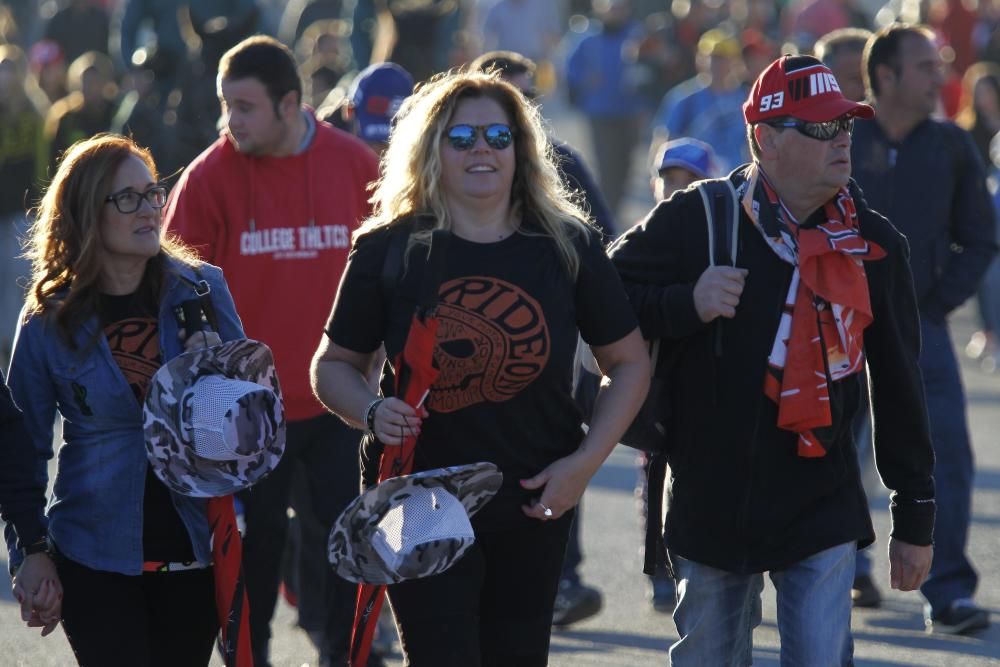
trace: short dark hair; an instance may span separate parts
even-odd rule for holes
[[[830,32],[822,36],[816,43],[814,47],[814,55],[829,67],[842,53],[863,53],[866,44],[873,34],[870,30],[859,28],[842,28]]]
[[[292,52],[287,46],[271,37],[263,35],[255,35],[240,42],[224,54],[219,63],[217,81],[255,78],[264,85],[276,110],[281,99],[291,91],[296,93],[298,103],[301,103],[303,87]]]
[[[485,53],[473,60],[468,66],[471,71],[487,72],[493,70],[498,71],[502,77],[511,77],[523,74],[533,74],[537,65],[530,59],[517,52],[497,50]]]
[[[911,35],[934,40],[935,36],[932,30],[924,25],[903,23],[895,23],[884,27],[874,34],[869,40],[864,50],[863,61],[865,85],[871,98],[876,98],[880,94],[879,85],[875,73],[878,65],[887,65],[895,74],[900,75],[902,69],[900,55],[901,43],[905,37]]]

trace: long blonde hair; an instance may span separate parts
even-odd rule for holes
[[[71,347],[75,347],[73,333],[84,321],[96,313],[102,262],[99,223],[117,169],[129,157],[137,157],[146,165],[155,181],[158,177],[152,154],[129,138],[112,134],[100,134],[74,144],[63,154],[54,177],[42,197],[26,243],[26,255],[32,263],[31,285],[26,300],[26,315],[53,314],[60,333]],[[160,253],[148,262],[139,290],[141,295],[159,302],[168,257],[192,266],[199,264],[196,256],[187,248],[172,238],[162,238]]]
[[[412,216],[426,215],[434,219],[434,227],[414,231],[410,243],[428,243],[433,229],[451,229],[452,224],[440,185],[442,169],[439,151],[441,143],[458,102],[464,99],[485,97],[496,101],[509,117],[514,133],[515,171],[511,194],[512,209],[516,215],[533,214],[541,228],[540,234],[553,238],[566,269],[575,277],[579,266],[579,254],[573,240],[580,235],[588,242],[589,217],[579,203],[582,197],[566,188],[561,178],[537,108],[514,87],[501,79],[497,73],[449,72],[431,79],[408,98],[398,113],[388,147],[381,160],[381,178],[376,182],[372,198],[373,214],[355,233],[355,237],[376,229],[394,224]],[[518,233],[532,233],[520,227]]]

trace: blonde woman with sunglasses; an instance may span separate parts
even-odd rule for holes
[[[313,370],[313,384],[321,401],[350,424],[370,428],[378,442],[396,446],[404,432],[418,433],[414,471],[481,461],[495,462],[505,476],[501,492],[472,519],[477,541],[450,571],[388,586],[408,665],[499,665],[539,666],[546,665],[553,606],[572,515],[580,496],[637,411],[648,387],[648,358],[622,287],[605,253],[597,230],[563,187],[535,106],[510,84],[483,73],[449,73],[422,86],[400,109],[373,198],[376,212],[359,230]],[[439,228],[450,232],[437,312],[440,323],[433,357],[441,372],[419,410],[391,396],[379,402],[365,380],[381,344],[393,360],[402,346],[421,282],[429,238]],[[577,334],[591,344],[608,381],[599,398],[591,429],[584,435],[570,391]],[[406,250],[388,290],[381,281],[391,240],[397,233],[406,234]],[[377,447],[363,452],[368,468],[377,467]]]

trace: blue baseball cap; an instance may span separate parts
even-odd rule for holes
[[[657,174],[670,167],[678,167],[688,170],[700,178],[711,178],[716,176],[718,170],[716,156],[711,146],[699,140],[688,138],[681,138],[663,143],[657,151],[655,163]]]
[[[360,137],[368,142],[388,142],[392,119],[406,98],[412,93],[414,84],[413,78],[405,69],[394,63],[386,62],[371,65],[360,72],[353,81],[348,96],[360,127]]]

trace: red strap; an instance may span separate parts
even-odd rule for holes
[[[212,540],[216,605],[221,628],[221,647],[226,667],[254,667],[250,638],[249,619],[249,606],[246,593],[242,568],[242,544],[236,521],[233,496],[211,498],[208,501],[208,517]]]
[[[374,634],[384,599],[386,586],[370,584],[359,584],[355,616],[355,622],[352,635],[351,646],[350,667],[366,667]]]
[[[359,584],[351,646],[350,667],[366,667],[375,630],[385,595],[386,585],[366,584]],[[399,446],[386,445],[380,459],[379,482],[389,478],[410,473],[412,469],[416,438],[407,436]]]

